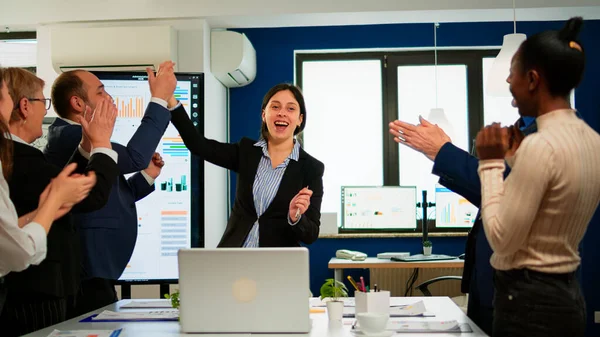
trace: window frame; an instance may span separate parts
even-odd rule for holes
[[[0,32],[0,41],[5,40],[37,40],[37,32],[35,31],[24,31],[22,32],[3,32],[5,33]],[[35,74],[37,73],[37,66],[35,67],[27,67],[23,68]]]
[[[428,50],[346,52],[342,51],[317,53],[296,51],[295,56],[295,75],[296,83],[301,89],[303,85],[303,62],[316,61],[381,60],[383,121],[382,125],[383,133],[383,179],[383,186],[399,186],[400,174],[399,146],[389,134],[388,122],[398,119],[398,86],[397,79],[399,66],[435,65],[435,56],[433,48]],[[483,126],[484,121],[483,58],[498,56],[499,48],[473,49],[445,49],[437,51],[437,65],[465,65],[467,69],[467,89],[468,149],[472,149],[474,139],[477,133]],[[437,228],[434,219],[427,219],[428,232],[466,232],[472,228]],[[372,232],[422,232],[422,220],[418,216],[415,230],[384,229],[372,230]],[[421,200],[421,191],[417,191],[417,201]],[[428,196],[428,200],[432,200],[433,196]],[[420,206],[417,213],[422,213]],[[428,206],[428,213],[432,209]]]

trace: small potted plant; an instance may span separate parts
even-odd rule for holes
[[[345,285],[341,282],[334,279],[327,279],[320,289],[320,296],[321,300],[327,299],[326,305],[327,309],[328,317],[330,321],[341,321],[343,317],[343,313],[344,303],[340,298],[348,297],[348,290]]]
[[[424,241],[423,242],[423,255],[427,256],[431,255],[432,251],[432,245],[431,241],[427,240],[426,240]]]

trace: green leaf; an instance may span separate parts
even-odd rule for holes
[[[348,297],[348,290],[346,286],[341,282],[334,279],[326,279],[325,283],[324,283],[320,289],[320,299],[331,298],[332,300],[336,300],[339,298],[344,297]]]

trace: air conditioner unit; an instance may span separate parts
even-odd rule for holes
[[[170,26],[130,26],[126,27],[56,27],[51,29],[51,56],[53,67],[57,73],[75,69],[101,70],[145,71],[146,67],[157,69],[160,63],[167,60],[177,61],[177,32]]]
[[[211,72],[219,81],[227,87],[240,87],[251,83],[256,78],[256,51],[245,34],[231,31],[213,31],[211,34]]]

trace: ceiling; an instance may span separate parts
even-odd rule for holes
[[[513,21],[513,1],[507,0],[353,0],[159,0],[45,0],[0,0],[0,28],[5,27],[12,31],[32,30],[40,24],[76,22],[194,18],[206,19],[212,27],[234,28],[232,27],[269,27],[366,24],[416,22]],[[587,19],[600,19],[600,0],[517,0],[516,5],[516,16],[519,21],[563,20],[575,15],[580,15]]]

